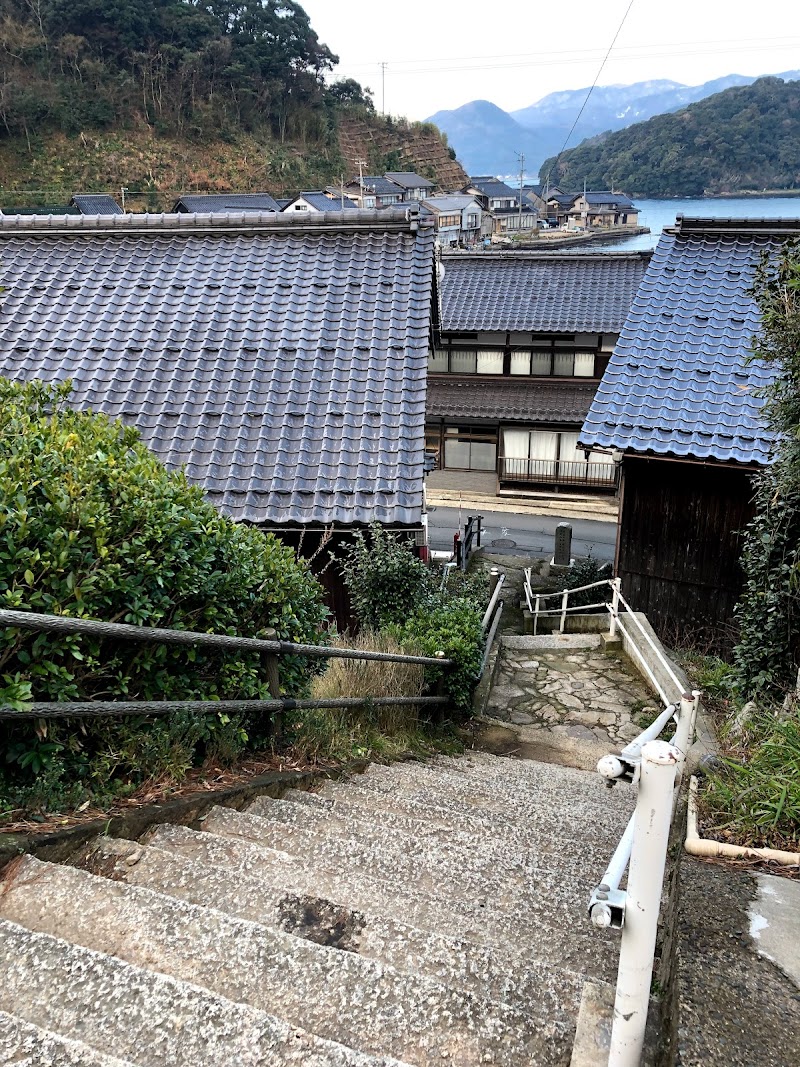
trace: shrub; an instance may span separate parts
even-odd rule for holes
[[[558,582],[556,588],[560,590],[571,589],[579,589],[583,586],[611,578],[613,573],[612,565],[608,563],[603,563],[590,554],[586,558],[578,559],[570,569]],[[610,590],[600,588],[586,590],[569,596],[569,606],[582,606],[610,599]]]
[[[426,668],[426,680],[430,686],[443,678],[444,692],[450,699],[454,708],[462,713],[468,710],[482,660],[484,642],[481,626],[481,614],[473,600],[464,597],[433,604],[423,604],[402,623],[393,627],[392,631],[406,652],[434,657],[439,650],[445,652],[445,657],[455,659],[455,666],[448,668]]]
[[[273,626],[285,640],[315,641],[325,614],[318,583],[275,536],[227,520],[180,473],[168,473],[132,428],[68,407],[69,386],[19,385],[0,379],[0,430],[6,443],[0,463],[0,603],[2,607],[152,626],[254,636]],[[0,701],[18,706],[31,700],[264,698],[269,694],[260,657],[256,655],[8,629],[0,631]],[[154,720],[108,720],[75,729],[72,723],[0,723],[0,742],[6,753],[6,788],[28,785],[37,768],[102,785],[116,776],[118,785],[156,773],[171,763],[178,770],[210,750],[231,751],[251,737],[266,737],[268,724],[250,717],[231,720],[215,715]],[[281,661],[281,685],[287,693],[300,693],[308,685],[309,669],[302,661]]]
[[[356,531],[352,544],[344,546],[341,568],[352,606],[362,626],[376,631],[385,625],[405,620],[432,589],[431,575],[424,563],[413,554],[410,540],[402,540],[376,522],[371,525],[367,534]]]

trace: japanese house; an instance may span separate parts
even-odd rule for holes
[[[783,240],[800,234],[800,220],[694,219],[679,216],[675,227],[662,236],[582,429],[580,441],[588,447],[621,451],[621,503],[615,563],[627,597],[668,641],[686,635],[724,646],[733,638],[734,607],[741,589],[741,533],[752,515],[752,475],[770,461],[773,440],[760,415],[759,388],[772,379],[771,370],[758,360],[749,361],[753,337],[759,330],[759,314],[749,290],[761,255],[776,252]]]
[[[497,492],[503,489],[537,487],[615,492],[616,480],[615,455],[578,448],[579,433],[647,265],[649,253],[555,253],[489,252],[442,257],[441,319],[429,365],[426,448],[437,456],[439,468],[428,477],[431,487]]]

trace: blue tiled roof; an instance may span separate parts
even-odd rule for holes
[[[123,209],[110,194],[76,194],[71,198],[70,206],[76,206],[82,215],[110,215],[123,214]]]
[[[586,192],[585,197],[587,204],[591,206],[610,205],[615,205],[621,208],[631,208],[633,205],[632,201],[624,194],[607,191]]]
[[[345,210],[358,210],[357,205],[346,197],[338,197],[335,200],[330,198],[320,191],[313,191],[309,192],[303,192],[298,195],[316,210],[327,212]],[[287,205],[294,203],[295,199],[288,201]]]
[[[772,379],[772,371],[761,361],[745,362],[760,324],[758,311],[748,291],[761,254],[778,249],[781,234],[800,233],[800,220],[695,220],[679,218],[677,230],[663,234],[580,434],[583,443],[642,453],[761,464],[768,462],[773,438],[759,414],[762,402],[754,393]]]
[[[515,190],[499,179],[493,178],[477,177],[479,178],[470,178],[470,187],[479,189],[481,193],[491,199],[499,199],[517,198],[519,190]]]
[[[0,373],[15,379],[72,380],[74,402],[137,425],[145,441],[170,468],[181,467],[222,510],[239,520],[276,525],[368,523],[419,524],[422,510],[425,402],[434,248],[434,227],[400,211],[316,213],[302,216],[239,214],[121,215],[101,220],[82,216],[0,216]]]
[[[485,252],[444,258],[444,277],[441,284],[442,328],[447,331],[525,331],[551,333],[619,332],[625,321],[647,265],[650,253],[511,253]]]
[[[262,212],[279,211],[281,206],[269,193],[226,193],[224,194],[188,194],[181,197],[174,206],[173,210],[194,213],[246,211]]]

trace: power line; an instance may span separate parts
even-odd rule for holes
[[[603,54],[598,49],[557,52],[549,52],[546,59],[539,53],[526,53],[490,56],[431,58],[393,63],[391,72],[395,77],[421,74],[510,69],[529,67],[534,60],[537,66],[583,64]],[[640,51],[648,46],[627,46],[623,49],[617,49],[614,62],[629,62],[654,58],[677,58],[710,55],[725,55],[732,51],[751,52],[781,51],[800,43],[800,37],[786,37],[744,42],[697,42],[662,45],[656,50]],[[373,74],[375,67],[353,67],[336,72],[336,78]],[[414,66],[403,70],[403,64],[435,63],[435,66]],[[474,62],[478,60],[514,60],[514,62]]]
[[[622,29],[635,0],[629,0],[628,6],[625,11],[614,36],[607,50],[593,81],[586,94],[585,98],[557,156],[547,173],[544,185],[549,186],[550,175],[557,166],[569,140],[577,125],[587,105],[593,91],[601,75],[610,54]]]

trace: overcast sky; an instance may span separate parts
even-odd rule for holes
[[[331,0],[300,0],[319,36],[341,60],[335,75],[354,77],[373,90],[378,111],[382,103],[381,63],[385,61],[385,106],[387,112],[421,120],[439,110],[456,108],[473,99],[488,99],[507,110],[525,107],[552,91],[590,86],[630,0],[578,1],[540,6],[531,0],[504,0],[496,6],[487,0],[431,0],[419,4],[342,3]],[[635,0],[598,84],[628,84],[649,79],[664,78],[693,85],[730,73],[753,75],[800,69],[800,1],[794,0]]]

